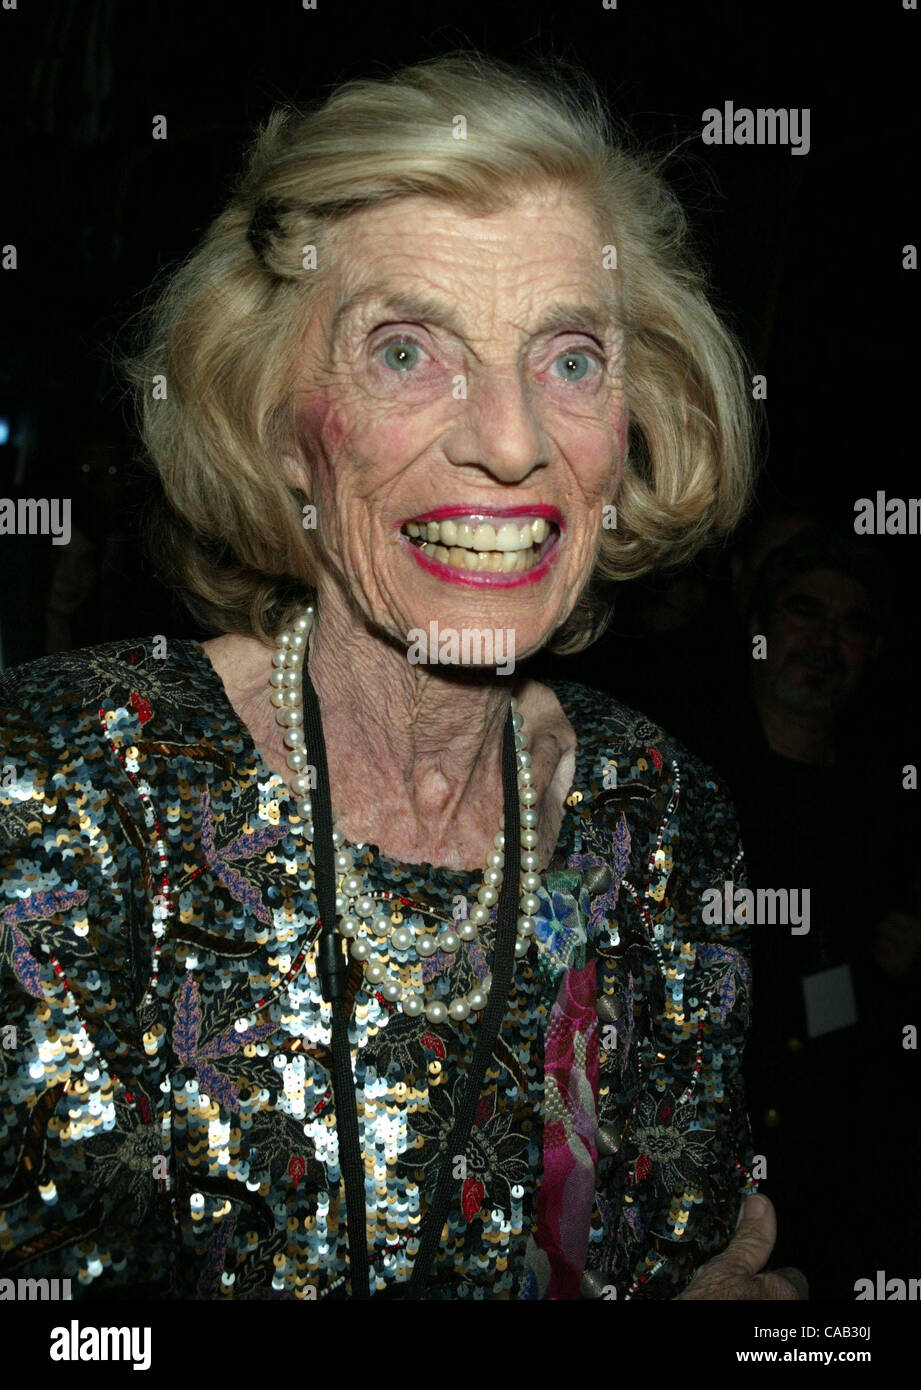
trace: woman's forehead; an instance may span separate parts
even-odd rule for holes
[[[518,206],[482,217],[433,199],[412,197],[354,215],[344,237],[337,238],[337,254],[331,270],[329,333],[333,344],[347,334],[348,328],[380,309],[400,320],[424,321],[462,336],[465,319],[457,299],[487,303],[500,294],[509,299],[519,297],[528,308],[527,332],[538,333],[570,328],[602,336],[618,321],[615,281],[602,266],[602,238],[589,212],[576,202],[537,218]]]
[[[605,239],[590,207],[574,189],[548,186],[541,192],[533,191],[521,194],[500,208],[481,212],[450,200],[424,195],[407,195],[350,213],[335,229],[334,244],[339,257],[360,247],[363,255],[382,258],[411,246],[417,255],[420,243],[436,252],[441,247],[456,254],[461,247],[486,258],[499,254],[511,244],[520,258],[536,241],[549,245],[559,242],[558,250],[595,257],[600,243]],[[520,239],[524,233],[528,239],[524,244]]]

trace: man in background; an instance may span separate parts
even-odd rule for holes
[[[795,1257],[810,1279],[811,1297],[852,1299],[854,1281],[884,1268],[890,1276],[916,1277],[919,1240],[914,1188],[918,1154],[916,1053],[903,1048],[903,1028],[915,1018],[921,947],[921,887],[917,872],[916,792],[903,786],[904,751],[890,748],[886,728],[860,727],[852,713],[885,640],[890,602],[886,575],[859,542],[797,516],[772,520],[733,567],[737,599],[747,630],[745,681],[698,725],[676,731],[725,778],[738,812],[751,889],[786,890],[787,901],[810,905],[799,924],[755,920],[752,926],[753,1025],[745,1069],[755,1145],[766,1165],[765,1190],[777,1205],[781,1262]]]

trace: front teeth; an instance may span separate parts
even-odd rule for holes
[[[497,529],[489,523],[474,523],[447,519],[440,522],[407,523],[405,529],[409,537],[445,548],[471,549],[480,552],[513,552],[526,551],[546,540],[550,532],[549,523],[542,517],[524,523],[504,522]]]
[[[550,533],[550,525],[544,518],[537,518],[521,523],[506,520],[496,527],[472,517],[467,519],[446,519],[439,522],[409,522],[404,526],[405,533],[426,553],[440,562],[471,571],[501,573],[522,572],[532,567],[540,558],[542,545]]]

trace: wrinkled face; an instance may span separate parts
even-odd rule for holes
[[[303,347],[303,367],[293,404],[301,483],[317,510],[316,539],[321,559],[320,604],[333,583],[350,596],[366,619],[405,645],[413,628],[511,630],[518,659],[538,648],[570,613],[593,568],[605,513],[620,479],[627,430],[622,381],[623,341],[614,316],[612,275],[603,265],[603,238],[589,213],[571,194],[548,188],[499,213],[479,218],[428,197],[408,197],[352,216]]]
[[[829,570],[818,570],[798,577],[778,596],[761,631],[767,636],[767,659],[754,663],[756,678],[768,684],[779,701],[789,709],[804,713],[836,713],[846,702],[862,678],[876,645],[876,630],[869,598],[863,586],[845,575]]]

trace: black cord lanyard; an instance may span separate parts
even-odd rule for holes
[[[317,968],[324,999],[332,1004],[331,1044],[333,1089],[338,1131],[340,1165],[344,1180],[347,1229],[352,1298],[369,1298],[369,1267],[366,1230],[365,1176],[360,1144],[345,999],[349,966],[337,928],[335,906],[336,884],[329,775],[318,699],[308,672],[305,653],[303,675],[305,741],[308,763],[316,768],[316,786],[313,792],[315,887],[322,927],[317,944]],[[488,1064],[505,1012],[515,966],[514,952],[520,884],[520,820],[514,723],[510,708],[504,730],[502,763],[504,805],[505,865],[498,905],[492,982],[487,1003],[478,1023],[478,1040],[433,1196],[420,1228],[419,1246],[409,1282],[393,1288],[392,1297],[420,1298],[437,1249],[451,1197],[455,1156],[464,1155]]]

